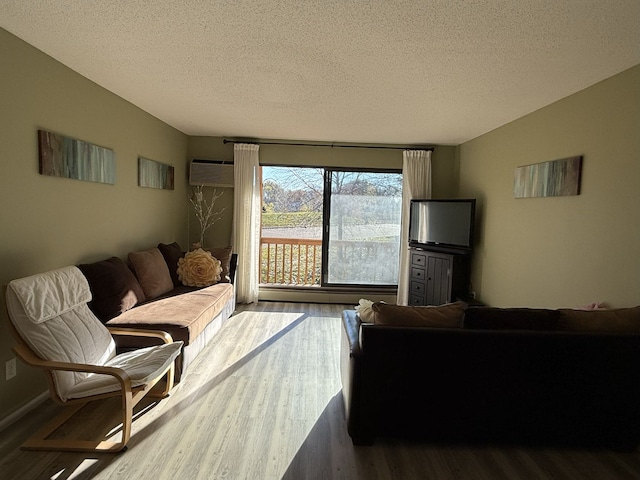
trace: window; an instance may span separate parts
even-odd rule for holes
[[[262,218],[260,283],[271,285],[337,286],[342,285],[381,286],[396,286],[398,279],[398,270],[402,185],[402,173],[352,169],[262,166]]]

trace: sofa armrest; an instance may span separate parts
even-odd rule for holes
[[[373,434],[366,419],[369,418],[369,401],[366,388],[362,383],[363,376],[364,362],[360,341],[361,323],[354,310],[345,310],[342,314],[342,320],[340,356],[340,372],[347,430],[355,445],[370,445],[373,441]]]
[[[233,253],[230,258],[229,276],[231,284],[235,284],[237,269],[238,258],[238,254],[237,253]]]
[[[348,341],[350,356],[352,357],[361,355],[360,336],[360,328],[361,322],[359,318],[356,314],[355,310],[345,310],[342,314],[344,332]]]

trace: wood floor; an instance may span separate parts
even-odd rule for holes
[[[132,438],[126,451],[119,454],[90,455],[67,453],[22,451],[18,447],[22,440],[60,408],[47,401],[26,418],[0,433],[0,479],[207,479],[466,479],[572,479],[640,479],[640,453],[568,450],[542,450],[473,446],[469,447],[411,443],[381,439],[372,447],[353,447],[346,432],[340,388],[338,361],[340,330],[340,312],[345,306],[262,302],[256,305],[241,307],[191,367],[186,380],[175,388],[171,396],[157,403],[146,403],[134,421]],[[108,423],[118,403],[105,402],[84,409],[65,433],[74,435],[99,432],[102,426],[117,427]]]

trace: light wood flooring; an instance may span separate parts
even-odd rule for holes
[[[47,401],[22,420],[0,433],[0,479],[203,479],[470,479],[598,479],[640,479],[640,453],[461,446],[411,443],[381,438],[372,447],[354,447],[346,433],[339,377],[340,313],[346,306],[262,302],[256,305],[241,307],[191,367],[185,381],[176,387],[170,397],[159,402],[145,404],[134,421],[132,440],[124,453],[91,455],[68,453],[23,451],[18,448],[23,439],[60,408]],[[106,401],[82,410],[66,433],[95,432],[107,425],[118,403]]]

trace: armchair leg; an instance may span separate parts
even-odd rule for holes
[[[121,391],[122,405],[121,403],[122,426],[121,440],[119,442],[96,440],[70,440],[58,438],[54,439],[47,438],[82,408],[91,401],[87,401],[70,404],[50,422],[39,430],[20,447],[26,450],[43,450],[89,452],[119,452],[124,450],[131,437],[133,416],[133,408],[147,395],[151,396],[151,391],[157,381],[166,376],[166,385],[162,392],[157,396],[166,397],[174,384],[174,369],[172,365],[168,370],[141,389],[132,391],[130,386]]]
[[[89,402],[67,406],[59,415],[39,430],[22,444],[21,448],[25,450],[54,451],[98,452],[119,452],[126,448],[127,437],[125,440],[124,430],[121,442],[82,440],[52,439],[47,438]]]
[[[174,384],[174,380],[175,362],[172,367],[167,371],[166,375],[166,379],[165,388],[161,392],[157,393],[153,392],[147,395],[151,398],[165,398],[169,396],[169,392],[173,389]]]

